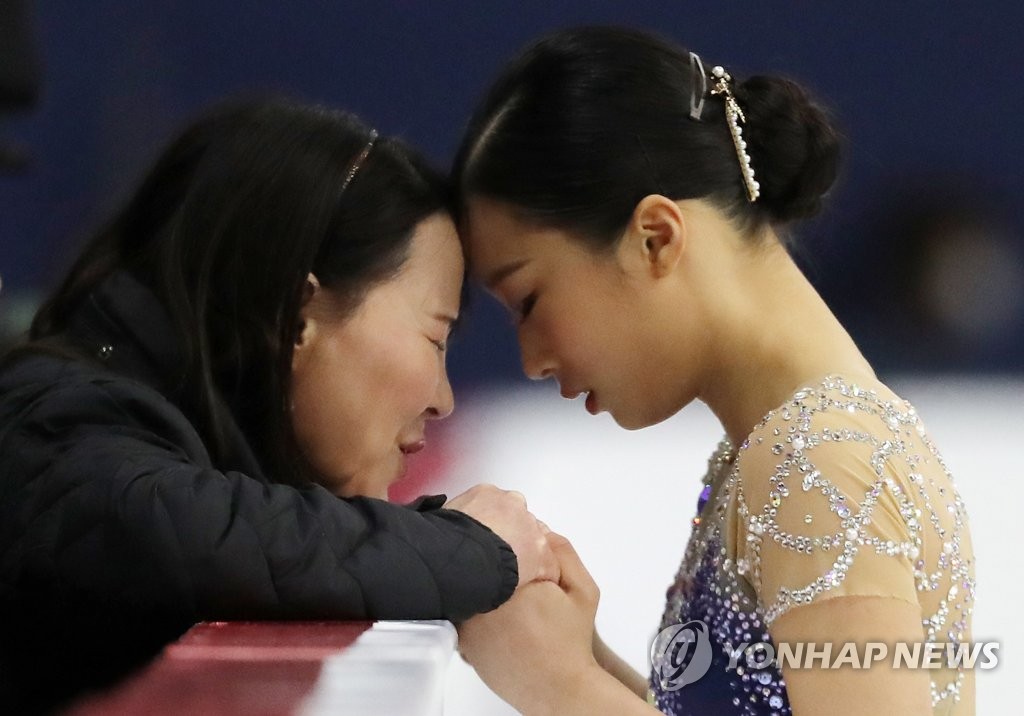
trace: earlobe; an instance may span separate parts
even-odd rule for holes
[[[630,232],[636,238],[642,239],[644,265],[651,275],[657,278],[670,274],[682,258],[686,243],[686,222],[677,203],[661,195],[649,195],[640,201],[634,211],[630,226]]]
[[[300,317],[298,329],[295,339],[295,348],[301,348],[307,345],[310,341],[315,325],[313,319],[306,316]]]
[[[306,361],[306,357],[311,354],[311,348],[316,338],[318,327],[317,319],[311,315],[307,305],[300,310],[299,321],[292,349],[292,359],[291,363],[293,373],[302,368]]]
[[[307,277],[303,290],[298,319],[298,329],[295,336],[294,352],[297,356],[300,350],[311,343],[317,329],[317,323],[313,312],[314,298],[321,290],[319,281],[314,274],[310,273]]]

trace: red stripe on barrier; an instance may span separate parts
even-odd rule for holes
[[[227,716],[291,714],[316,684],[324,660],[343,651],[371,626],[373,622],[219,622],[198,624],[177,642],[168,646],[155,662],[112,692],[90,699],[68,712],[74,716],[120,716],[125,713],[158,716],[183,713]]]

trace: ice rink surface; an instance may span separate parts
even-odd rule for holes
[[[431,486],[453,495],[480,481],[523,492],[533,513],[571,540],[602,590],[596,626],[606,642],[643,674],[648,672],[647,650],[662,613],[665,592],[682,557],[708,457],[722,435],[716,419],[702,404],[694,404],[663,424],[634,433],[619,428],[607,414],[591,417],[581,401],[562,400],[553,382],[506,391],[480,393],[464,398],[443,431],[451,463],[443,483]],[[977,673],[978,714],[1001,714],[1016,711],[1022,669],[1018,646],[1024,643],[1022,609],[1024,552],[1024,378],[928,377],[888,377],[887,384],[914,404],[952,472],[969,512],[976,553],[978,586],[973,629],[976,641],[999,640],[999,667]],[[517,713],[491,693],[456,655],[448,673],[445,716],[494,716]]]

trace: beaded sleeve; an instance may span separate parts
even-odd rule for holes
[[[965,638],[973,595],[973,574],[965,511],[944,464],[912,406],[894,397],[890,400],[833,377],[818,388],[800,391],[763,421],[740,448],[732,478],[735,499],[737,568],[754,586],[767,625],[792,608],[831,597],[858,595],[898,598],[922,607],[926,638],[959,641]]]

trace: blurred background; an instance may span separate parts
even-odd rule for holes
[[[834,112],[847,138],[846,166],[824,217],[800,230],[799,257],[810,276],[880,370],[1022,372],[1024,366],[1024,203],[1021,199],[1024,95],[1019,86],[1024,57],[1013,28],[1024,25],[1024,8],[1016,2],[945,3],[864,1],[854,14],[845,4],[784,2],[537,1],[496,2],[165,0],[1,0],[0,5],[0,271],[0,341],[21,331],[34,306],[87,234],[123,200],[166,141],[186,122],[211,103],[235,93],[276,92],[354,110],[387,133],[400,133],[447,167],[471,109],[502,63],[522,45],[544,31],[572,24],[606,22],[636,26],[665,34],[740,75],[768,72],[790,75],[809,86]],[[519,377],[511,333],[491,302],[481,299],[451,365],[458,388]]]
[[[472,107],[506,58],[542,32],[573,24],[614,22],[668,35],[738,76],[776,72],[797,78],[832,109],[847,139],[845,166],[824,216],[799,229],[796,253],[805,270],[886,380],[918,405],[952,468],[973,515],[981,581],[975,633],[1011,644],[1019,635],[1012,589],[999,589],[1013,554],[1005,534],[1015,514],[1005,490],[1024,476],[1024,461],[1006,448],[1024,427],[1018,407],[1024,394],[1024,157],[1021,28],[1024,6],[1010,0],[967,3],[861,1],[856,4],[779,2],[538,1],[496,2],[164,0],[0,0],[0,346],[16,340],[83,240],[124,199],[168,139],[203,108],[232,94],[270,92],[354,110],[385,133],[400,134],[447,167]],[[665,589],[683,551],[701,473],[721,431],[701,405],[652,430],[624,434],[603,416],[592,420],[578,404],[560,402],[555,386],[531,386],[520,376],[513,330],[493,300],[474,292],[467,322],[453,345],[449,363],[461,409],[441,427],[412,478],[394,493],[398,500],[423,490],[452,491],[481,480],[523,490],[540,516],[572,537],[605,591],[598,622],[608,641],[642,669]],[[451,713],[503,713],[456,663],[449,702]],[[1009,709],[1011,647],[999,671],[978,678],[980,713]]]

